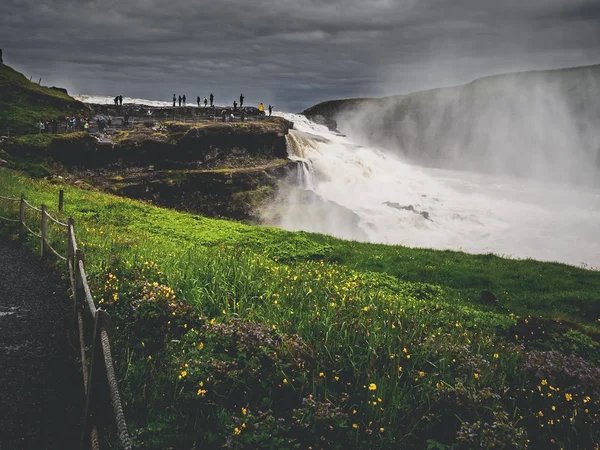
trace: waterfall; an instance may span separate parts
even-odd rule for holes
[[[289,159],[297,162],[296,180],[297,186],[303,189],[314,191],[314,168],[312,163],[309,159],[305,157],[305,147],[310,145],[310,140],[302,137],[297,133],[295,131],[291,130],[286,137],[288,155]]]
[[[596,229],[600,219],[600,190],[524,179],[512,176],[419,166],[409,163],[395,151],[385,147],[361,144],[315,123],[300,115],[282,114],[295,125],[286,138],[289,158],[299,164],[295,176],[272,204],[269,217],[264,223],[287,229],[320,232],[350,239],[431,248],[460,250],[473,253],[497,253],[505,256],[565,262],[576,265],[584,263],[592,267],[600,266],[600,236]]]

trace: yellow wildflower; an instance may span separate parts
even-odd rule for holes
[[[572,395],[569,393],[565,393],[565,398],[567,401],[571,401],[572,399]]]
[[[351,426],[355,429],[358,429],[359,425],[358,427],[358,424],[355,423]]]
[[[375,383],[370,383],[368,389],[371,391],[373,391],[377,389],[377,387]]]

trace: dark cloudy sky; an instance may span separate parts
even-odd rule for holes
[[[117,95],[169,100],[173,93],[185,93],[190,98],[214,92],[219,104],[232,101],[243,91],[248,104],[264,102],[289,111],[297,111],[323,100],[337,98],[387,95],[467,82],[484,75],[519,70],[554,68],[600,63],[600,0],[201,0],[0,0],[0,46],[4,51],[5,62],[35,79],[43,77],[43,83],[65,86],[71,93]]]

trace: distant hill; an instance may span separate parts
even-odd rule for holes
[[[48,88],[29,81],[25,76],[6,65],[0,63],[0,135],[5,135],[8,128],[12,134],[22,134],[33,133],[37,131],[36,125],[41,120],[64,118],[67,115],[79,114],[89,109],[84,104],[74,99],[64,92],[56,88]]]
[[[369,98],[327,101],[306,109],[303,114],[328,122],[335,119],[341,131],[347,133],[358,142],[391,150],[411,161],[431,166],[499,173],[569,182],[586,182],[592,179],[597,183],[600,171],[600,65],[573,68],[515,73],[486,77],[464,85],[376,99]]]

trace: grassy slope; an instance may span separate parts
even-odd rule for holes
[[[25,76],[6,65],[0,63],[0,133],[5,134],[7,127],[11,129],[11,134],[23,134],[37,132],[36,125],[40,120],[63,118],[67,115],[76,114],[85,109],[84,105],[61,91],[40,86],[27,80]]]
[[[295,443],[333,448],[349,444],[357,448],[424,448],[426,439],[464,449],[491,445],[480,424],[492,424],[503,442],[522,442],[525,429],[534,448],[544,448],[552,438],[569,448],[587,448],[598,436],[597,419],[584,417],[584,409],[598,412],[600,398],[589,380],[581,384],[552,371],[563,365],[553,363],[538,373],[527,367],[535,349],[553,349],[584,356],[594,365],[600,360],[600,345],[589,338],[599,331],[600,273],[561,264],[509,260],[493,256],[348,242],[325,236],[249,226],[169,211],[126,199],[66,187],[65,214],[75,217],[79,242],[85,250],[97,300],[116,320],[117,357],[130,425],[138,445],[152,448],[231,445],[236,448],[292,448]],[[0,194],[16,196],[23,190],[33,204],[56,203],[58,187],[22,178],[5,171],[0,176]],[[569,318],[586,326],[584,330],[562,329],[538,342],[524,335],[528,323],[539,323],[530,316]],[[574,395],[575,401],[558,396],[535,398],[534,389],[547,389],[544,379]],[[480,289],[489,287],[500,297],[500,307],[478,304]],[[569,425],[549,427],[539,413],[569,422],[575,407],[581,416]],[[171,294],[176,300],[162,313],[160,299],[170,302]],[[592,369],[581,367],[574,372],[586,374]],[[10,213],[0,201],[1,213]],[[460,438],[462,428],[470,437]]]
[[[600,273],[560,263],[507,259],[492,254],[474,255],[461,252],[424,249],[346,241],[328,236],[310,233],[292,233],[277,229],[245,225],[234,222],[204,218],[195,215],[179,213],[138,202],[99,193],[67,188],[73,201],[67,204],[66,213],[79,220],[107,223],[105,228],[112,236],[127,235],[126,241],[150,239],[153,247],[164,250],[195,245],[241,244],[257,250],[266,248],[274,251],[273,256],[281,258],[303,258],[302,251],[309,251],[304,257],[310,257],[310,247],[327,247],[328,251],[322,255],[325,260],[345,265],[357,270],[386,273],[402,281],[431,283],[448,289],[463,302],[477,308],[490,308],[478,305],[481,289],[490,289],[499,299],[498,311],[524,315],[535,314],[544,317],[557,317],[590,324],[600,319]],[[38,203],[45,201],[52,204],[57,197],[56,188],[50,187],[53,193],[46,195],[34,188],[25,190],[27,197]],[[8,181],[0,181],[0,189],[10,187],[14,176],[6,172],[2,175]],[[12,194],[18,196],[19,191],[11,188]],[[28,187],[19,183],[19,188]]]

